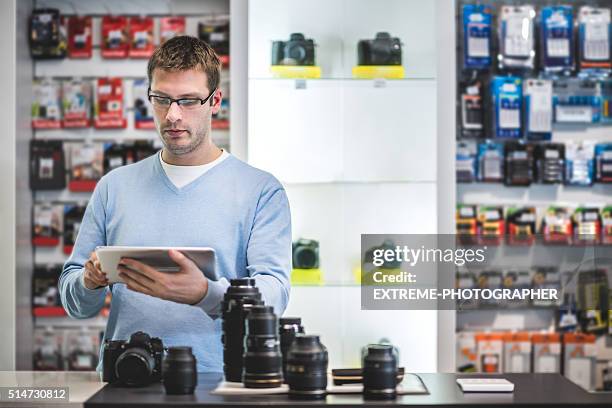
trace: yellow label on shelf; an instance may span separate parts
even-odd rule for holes
[[[269,68],[274,77],[278,78],[297,79],[316,79],[321,78],[321,68],[318,66],[291,66],[277,65],[273,65]]]
[[[291,279],[291,283],[294,285],[323,285],[323,278],[322,274],[321,269],[317,268],[309,269],[296,269],[298,268],[292,270]]]
[[[355,66],[352,70],[353,77],[361,79],[375,79],[379,78],[392,79],[400,79],[404,78],[404,66]]]

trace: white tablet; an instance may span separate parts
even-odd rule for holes
[[[100,263],[101,270],[106,273],[109,283],[124,282],[119,276],[117,268],[121,258],[132,258],[148,265],[162,272],[172,273],[178,271],[179,267],[170,257],[168,253],[170,249],[178,250],[195,263],[204,274],[208,278],[215,281],[219,279],[215,266],[215,250],[208,247],[148,247],[126,246],[101,246],[96,248],[96,253]]]

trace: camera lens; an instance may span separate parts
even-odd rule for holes
[[[287,380],[286,369],[287,353],[295,338],[296,334],[300,333],[304,333],[304,329],[301,325],[301,319],[292,317],[285,317],[279,319],[279,330],[280,344],[281,352],[283,360],[283,375],[286,384]]]
[[[163,363],[163,381],[166,393],[172,395],[193,394],[197,383],[196,359],[192,352],[192,347],[169,347],[167,355]]]
[[[327,379],[328,353],[326,348],[320,341],[319,336],[307,335],[297,335],[288,352],[287,359],[287,381],[290,389],[289,396],[293,398],[306,399],[320,399],[326,396]]]
[[[120,355],[116,362],[115,368],[116,372],[116,376],[120,382],[127,386],[142,386],[151,382],[155,361],[152,355],[144,349],[135,347],[128,349]]]
[[[365,399],[396,399],[397,360],[394,354],[393,346],[387,345],[374,344],[368,346],[368,350],[363,360],[363,390]]]
[[[267,388],[280,387],[283,381],[282,374],[282,358],[279,348],[277,319],[271,306],[266,306],[258,305],[251,308],[246,320],[247,324],[246,351],[244,355],[244,366],[243,383],[246,388]]]
[[[255,286],[255,279],[245,278],[243,279],[234,279],[230,281],[230,285],[225,294],[222,303],[222,315],[223,319],[222,326],[223,333],[222,337],[222,341],[224,349],[224,373],[227,381],[236,382],[242,382],[245,327],[245,318],[251,307],[255,305],[262,305],[261,294]]]

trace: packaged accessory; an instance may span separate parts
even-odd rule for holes
[[[58,59],[65,58],[67,45],[65,29],[62,24],[60,14],[58,9],[43,8],[45,9],[37,9],[33,10],[29,18],[29,40],[30,54],[33,59]]]
[[[578,207],[575,211],[572,217],[573,222],[574,240],[573,239],[574,244],[595,244],[599,242],[601,230],[601,221],[599,211],[597,208],[590,208]]]
[[[491,11],[490,6],[470,4],[466,4],[462,6],[463,24],[463,63],[464,69],[488,69],[491,64],[491,40],[492,24]]]
[[[128,165],[134,162],[140,161],[150,156],[155,154],[159,149],[156,149],[151,141],[148,141],[136,141],[131,145],[126,147],[125,164]]]
[[[229,56],[229,43],[230,27],[229,16],[215,16],[212,18],[208,18],[198,23],[198,37],[209,44],[219,56]],[[296,64],[299,65],[308,65],[306,64]]]
[[[32,277],[32,312],[34,316],[64,316],[65,314],[61,301],[58,288],[58,281],[62,270],[62,266],[35,266]]]
[[[553,89],[552,81],[544,79],[526,79],[524,83],[525,117],[525,134],[528,139],[540,141],[545,140],[550,140],[552,136],[553,111],[552,107]]]
[[[547,209],[542,221],[542,231],[544,243],[551,244],[571,244],[573,233],[573,226],[570,211],[569,209],[565,207],[552,206]]]
[[[462,237],[467,236],[476,236],[477,232],[477,211],[476,206],[470,205],[458,204],[456,211],[456,234]]]
[[[505,171],[504,184],[508,186],[526,186],[530,185],[533,179],[534,162],[533,157],[533,145],[517,142],[508,142],[505,146]]]
[[[185,16],[173,16],[169,17],[160,17],[160,45],[166,41],[176,36],[184,35],[185,31]]]
[[[63,128],[82,128],[91,126],[91,109],[92,89],[91,82],[75,78],[75,79],[63,81],[62,86],[63,117],[62,124]]]
[[[595,166],[596,170],[595,179],[597,182],[604,183],[612,183],[612,143],[606,143],[604,144],[597,144],[595,147]]]
[[[153,37],[153,19],[150,17],[144,17],[134,16],[129,18],[129,34],[130,32],[129,40],[130,46],[128,54],[130,58],[149,58],[152,54],[154,50]]]
[[[99,334],[94,330],[89,330],[82,328],[79,330],[71,330],[66,332],[64,343],[66,347],[64,353],[67,360],[67,369],[71,371],[88,371],[95,370],[98,363],[99,339]]]
[[[134,80],[132,90],[133,96],[135,127],[137,129],[155,129],[153,114],[151,105],[148,102],[148,83],[146,79]]]
[[[458,271],[456,275],[456,289],[465,289],[472,290],[477,288],[477,281],[476,277],[474,273],[469,271]],[[473,309],[477,308],[478,304],[478,300],[474,299],[463,299],[457,302],[457,310],[464,310]],[[464,243],[463,237],[459,237],[459,242]],[[474,363],[475,361],[475,355],[474,357]]]
[[[566,176],[565,180],[566,184],[572,185],[589,186],[593,184],[594,174],[594,143],[586,141],[581,143],[571,142],[566,145]]]
[[[212,129],[229,129],[230,124],[229,120],[230,116],[229,111],[229,103],[230,105],[229,98],[224,97],[221,102],[220,108],[218,112],[212,115]]]
[[[511,76],[506,77],[494,76],[491,86],[494,121],[494,133],[496,138],[520,138],[522,134],[521,129],[522,89],[521,85],[522,83],[520,78]]]
[[[95,92],[94,119],[94,126],[97,128],[125,128],[127,123],[124,114],[123,87],[122,78],[98,78],[96,83]]]
[[[577,312],[576,305],[575,294],[571,293],[565,293],[563,299],[563,304],[559,307],[556,318],[556,331],[561,332],[571,332],[576,330],[578,322],[577,317]]]
[[[541,27],[540,31],[541,35],[540,39],[542,48],[541,59],[541,64],[545,72],[557,73],[562,72],[568,75],[573,68],[574,43],[573,32],[573,11],[571,6],[558,5],[554,6],[543,7],[541,11]]]
[[[467,331],[457,333],[457,344],[458,348],[457,355],[457,372],[463,373],[476,372],[477,368],[477,350],[475,337],[476,333]]]
[[[560,335],[557,333],[536,333],[532,335],[533,353],[533,373],[561,373],[561,350]]]
[[[534,46],[534,21],[536,14],[534,7],[531,5],[523,5],[519,6],[509,5],[503,5],[500,11],[499,34],[500,55],[498,57],[500,69],[533,69],[535,53]]]
[[[563,372],[565,377],[586,390],[593,390],[595,386],[596,351],[595,346],[595,336],[581,333],[566,333],[563,335],[564,349],[564,368]]]
[[[477,281],[479,289],[488,289],[492,291],[498,289],[503,289],[503,275],[501,271],[497,270],[486,270],[479,273]],[[480,299],[479,302],[480,306],[497,308],[503,305],[497,300],[492,297],[489,299]]]
[[[34,342],[33,365],[34,370],[39,371],[57,371],[63,369],[63,357],[61,351],[62,337],[62,333],[58,331],[54,331],[49,327],[43,329],[39,328],[34,328]]]
[[[505,234],[506,229],[505,228],[504,209],[500,206],[482,206],[478,208],[478,235],[479,241],[483,244],[489,244],[496,245],[500,244]]]
[[[524,289],[531,289],[531,280],[530,271],[526,270],[507,270],[503,272],[503,289],[509,289],[512,291],[517,290],[521,291]],[[522,308],[529,305],[528,299],[510,299],[499,301],[500,306],[510,308]]]
[[[457,141],[456,160],[456,176],[457,182],[469,183],[476,181],[476,153],[477,145],[475,141]]]
[[[607,273],[606,269],[596,269],[592,270],[582,271],[578,274],[577,301],[578,317],[581,328],[583,332],[598,334],[604,334],[608,332],[609,294],[609,289]]]
[[[546,144],[540,144],[535,147],[536,172],[537,182],[545,184],[564,183],[565,165],[565,145],[560,143],[548,143]]]
[[[531,347],[530,334],[526,332],[518,332],[516,333],[506,333],[503,335],[504,347],[504,373],[527,373],[531,372]]]
[[[79,230],[86,208],[86,206],[77,204],[66,204],[64,207],[64,230],[63,234],[64,238],[63,243],[64,245],[63,250],[64,254],[69,255],[71,254],[77,238]]]
[[[97,182],[103,176],[103,145],[99,143],[86,143],[75,142],[69,144],[70,175],[70,179],[68,187],[70,191],[79,192],[88,192],[93,191]]]
[[[111,143],[104,143],[104,174],[106,174],[112,170],[122,166],[126,165],[128,152],[132,155],[131,162],[134,162],[133,158],[133,154],[130,149],[125,146],[121,144]]]
[[[464,80],[460,85],[460,97],[461,137],[473,137],[478,138],[484,136],[484,123],[483,88],[482,80],[474,76],[472,78]]]
[[[130,47],[130,43],[128,40],[128,21],[126,16],[115,16],[107,15],[102,17],[101,26],[102,41],[101,46],[101,54],[103,58],[126,58]]]
[[[58,141],[36,140],[34,139],[30,141],[30,188],[33,190],[63,190],[66,186],[66,168],[65,158],[62,141]]]
[[[34,101],[32,105],[32,127],[35,129],[57,129],[61,127],[60,91],[60,82],[49,79],[43,80],[35,80],[33,84]]]
[[[521,208],[511,207],[507,209],[507,215],[506,215],[509,244],[514,245],[530,245],[535,242],[536,224],[536,211],[535,207],[525,207]]]
[[[561,289],[561,280],[559,271],[557,267],[539,267],[535,268],[532,285],[533,289],[537,290],[544,289],[549,291],[554,290],[560,295]],[[559,300],[550,299],[533,299],[531,302],[533,306],[540,307],[545,307],[558,306],[560,302]]]
[[[612,206],[607,206],[602,209],[601,215],[602,223],[602,244],[612,244]]]
[[[601,122],[608,123],[612,122],[612,79],[609,79],[600,81],[601,93]]]
[[[574,78],[555,81],[553,87],[553,104],[555,120],[556,123],[595,123],[600,121],[601,111],[601,91],[599,82],[590,80],[585,80]]]
[[[486,142],[478,145],[478,154],[477,158],[478,164],[478,180],[484,182],[500,182],[503,180],[504,160],[504,146],[502,143]]]
[[[476,337],[478,360],[478,371],[484,373],[499,373],[503,372],[503,337],[501,333],[478,333]]]
[[[33,222],[32,237],[32,244],[35,246],[42,246],[49,247],[58,245],[60,240],[60,236],[62,232],[62,220],[63,206],[49,203],[36,203],[34,206]]]
[[[71,58],[82,58],[87,59],[92,57],[92,20],[91,16],[72,16],[68,18],[68,56]]]
[[[612,67],[611,56],[611,25],[610,8],[600,8],[584,6],[579,9],[578,15],[579,57],[579,67],[581,71],[594,71],[600,73],[609,73]]]

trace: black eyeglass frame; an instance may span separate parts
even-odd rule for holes
[[[199,100],[201,105],[204,105],[207,101],[211,100],[212,102],[211,98],[216,92],[217,88],[213,89],[209,96],[204,99],[198,98],[180,98],[176,99],[164,96],[159,95],[151,94],[151,90],[149,86],[147,93],[148,100],[152,105],[152,97],[163,98],[169,100],[171,104],[163,107],[169,109],[170,109],[171,105],[176,102],[179,107],[182,107],[180,101],[186,100],[191,101]]]

